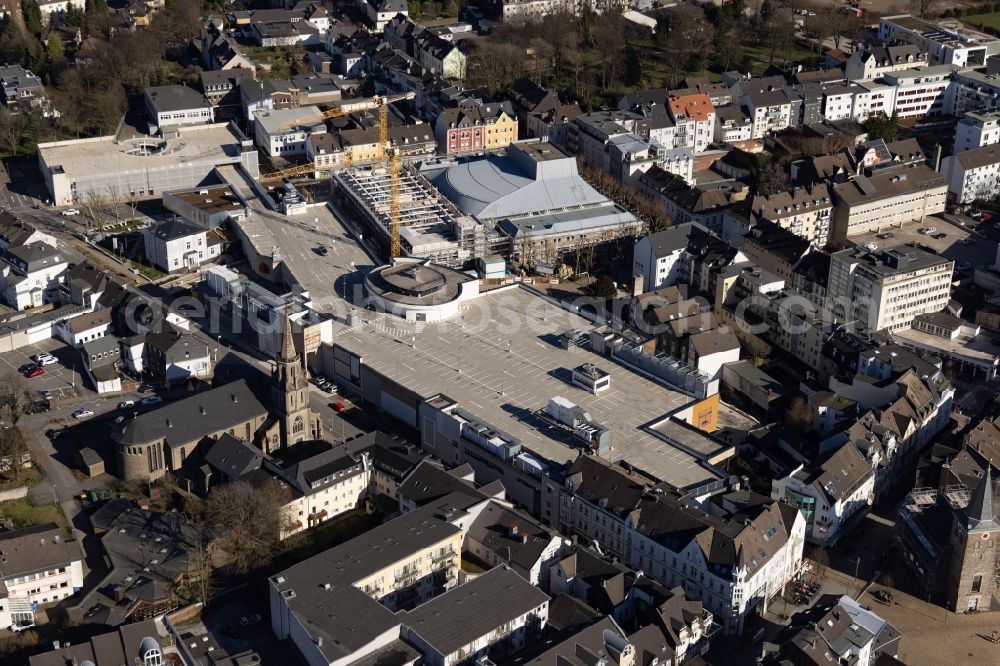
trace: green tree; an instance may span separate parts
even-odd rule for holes
[[[47,47],[48,63],[56,63],[62,61],[64,54],[64,49],[63,44],[57,33],[53,32],[48,36]]]
[[[888,141],[894,140],[898,135],[900,130],[899,126],[898,115],[894,110],[892,116],[887,116],[883,111],[868,118],[864,124],[865,129],[870,139],[882,139]]]
[[[65,25],[69,27],[78,27],[82,26],[84,18],[83,12],[74,4],[69,4],[65,13],[63,20]]]
[[[31,34],[40,34],[42,30],[42,14],[37,0],[21,0],[21,9],[26,28]]]
[[[617,292],[617,288],[613,280],[609,276],[605,275],[588,285],[587,290],[589,295],[595,298],[607,299],[616,296]]]

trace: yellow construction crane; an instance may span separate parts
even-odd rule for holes
[[[401,160],[398,150],[391,145],[388,130],[388,108],[391,103],[415,98],[413,91],[391,96],[378,96],[355,102],[349,101],[336,108],[279,125],[279,130],[345,116],[355,112],[377,108],[379,115],[379,149],[375,162],[388,163],[390,175],[390,259],[400,256],[400,205],[399,201]],[[258,179],[261,183],[278,181],[351,164],[352,160],[348,158],[339,163],[319,166],[312,164],[300,165],[262,175]]]

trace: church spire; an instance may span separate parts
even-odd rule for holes
[[[988,524],[995,523],[996,517],[993,507],[994,492],[991,474],[992,462],[986,461],[986,472],[975,492],[972,499],[966,509],[969,530],[982,528],[989,529]]]
[[[289,317],[285,316],[281,351],[278,358],[281,361],[294,361],[297,357],[292,332],[291,323]]]

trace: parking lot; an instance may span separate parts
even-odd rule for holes
[[[49,390],[53,396],[53,406],[74,399],[93,400],[99,403],[104,401],[88,387],[86,378],[81,375],[82,361],[78,351],[64,344],[61,340],[51,339],[0,355],[0,370],[3,374],[18,373],[20,368],[33,362],[32,357],[41,352],[48,352],[57,358],[58,362],[44,367],[44,374],[34,378],[23,378],[23,384],[31,392],[32,399],[39,399],[41,390]]]

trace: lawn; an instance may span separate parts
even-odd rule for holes
[[[1000,29],[1000,12],[992,12],[992,13],[972,15],[964,17],[964,21],[969,25],[975,27],[988,27],[996,29]]]
[[[50,523],[55,523],[62,527],[67,536],[71,535],[66,518],[59,506],[54,504],[47,504],[39,506],[32,505],[28,498],[24,498],[0,503],[0,516],[11,519],[17,529]]]

